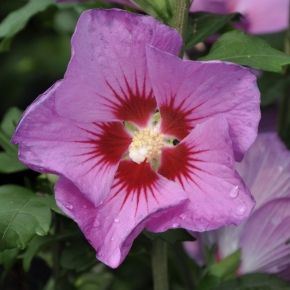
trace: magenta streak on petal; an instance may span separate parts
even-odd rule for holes
[[[152,88],[146,93],[146,77],[144,77],[144,81],[141,87],[138,83],[136,73],[135,74],[135,79],[134,90],[131,86],[128,81],[124,73],[124,84],[125,88],[117,81],[119,84],[119,88],[117,89],[112,86],[107,80],[106,83],[108,87],[116,98],[116,102],[108,98],[104,97],[104,99],[108,102],[107,106],[114,111],[115,116],[120,120],[131,121],[142,127],[146,126],[148,122],[150,117],[155,111],[157,106],[153,93]]]
[[[178,181],[184,189],[185,188],[183,178],[187,181],[191,181],[199,188],[199,184],[194,180],[193,176],[199,177],[198,176],[195,171],[205,171],[196,165],[197,162],[204,162],[204,161],[193,156],[197,155],[208,151],[210,150],[201,150],[195,151],[193,147],[189,148],[186,144],[182,143],[177,146],[172,148],[168,147],[163,150],[161,160],[161,166],[158,172],[165,177],[169,179],[174,181]],[[175,161],[178,160],[178,162]]]
[[[141,198],[145,198],[146,205],[148,210],[148,198],[151,197],[158,203],[158,200],[155,194],[157,187],[157,183],[158,177],[156,173],[152,170],[150,164],[145,162],[138,164],[131,161],[125,160],[120,163],[118,170],[116,174],[115,182],[112,187],[113,195],[110,199],[114,199],[117,196],[125,192],[124,198],[120,209],[121,211],[127,201],[131,197],[132,199],[136,198],[136,203],[135,214],[137,213],[139,204]]]
[[[178,106],[175,106],[175,97],[177,96],[172,96],[168,102],[160,106],[160,110],[162,121],[161,129],[163,133],[172,135],[176,137],[180,140],[187,136],[193,128],[191,122],[204,118],[208,116],[203,117],[195,118],[190,117],[193,112],[207,102],[205,101],[200,103],[196,105],[192,108],[184,108],[184,104],[187,98],[183,99]]]
[[[81,162],[85,163],[95,158],[96,162],[87,172],[83,173],[86,174],[95,168],[99,165],[106,166],[110,166],[111,164],[115,164],[119,162],[123,155],[127,150],[131,142],[131,138],[124,128],[122,124],[117,122],[111,122],[107,123],[93,123],[99,132],[94,132],[94,131],[81,128],[80,129],[88,133],[88,139],[75,141],[75,142],[85,144],[91,145],[86,152],[77,155],[87,157]]]

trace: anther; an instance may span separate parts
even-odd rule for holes
[[[160,157],[161,151],[164,145],[164,138],[162,134],[155,129],[147,128],[137,132],[134,136],[132,142],[129,147],[129,156],[131,160],[139,164],[145,161],[150,162],[156,160]]]

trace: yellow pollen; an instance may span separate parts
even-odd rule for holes
[[[148,162],[156,160],[160,157],[161,151],[164,145],[164,139],[163,135],[156,130],[157,129],[147,128],[137,132],[134,136],[132,142],[129,147],[129,157],[135,162],[139,164],[146,160]]]

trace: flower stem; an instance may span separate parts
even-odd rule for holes
[[[152,268],[153,276],[154,290],[169,290],[168,277],[167,253],[167,246],[166,242],[158,238],[157,238],[153,240],[152,251]]]
[[[153,278],[154,290],[169,290],[168,274],[167,253],[167,246],[166,242],[161,239],[157,238],[153,240],[152,251],[152,268]],[[175,0],[176,2],[175,7],[175,11],[172,22],[171,26],[177,30],[181,35],[184,40],[188,20],[188,16],[189,8],[193,0]],[[180,53],[180,56],[183,56],[184,50],[183,52],[183,48]]]
[[[175,6],[175,11],[172,22],[172,27],[174,27],[181,35],[183,39],[185,38],[186,28],[187,26],[189,9],[192,2],[192,0],[174,0],[176,1]],[[183,51],[182,50],[181,55],[183,55]]]
[[[61,248],[60,241],[57,241],[54,246],[52,252],[52,263],[53,261],[52,271],[54,282],[54,290],[59,290],[60,272],[60,262]],[[57,236],[61,231],[61,222],[57,214],[55,214],[53,215],[54,223],[54,235]]]

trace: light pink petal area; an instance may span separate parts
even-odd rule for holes
[[[97,258],[112,268],[116,268],[124,259],[128,253],[135,238],[146,226],[152,215],[156,217],[165,212],[171,218],[171,210],[183,207],[187,197],[180,187],[171,181],[157,175],[151,169],[149,163],[144,163],[140,165],[129,161],[123,161],[120,165],[115,182],[110,195],[104,203],[98,207],[94,207],[73,184],[64,178],[60,179],[56,187],[56,197],[58,206],[70,217],[77,222],[86,237],[97,252]]]
[[[280,197],[290,196],[290,153],[280,139],[276,133],[261,133],[255,142],[245,156],[245,157],[241,163],[237,163],[237,167],[238,171],[247,185],[251,190],[257,203],[257,207],[261,206],[264,203],[272,199]]]
[[[204,234],[209,237],[211,236],[217,245],[218,247],[217,258],[222,259],[230,255],[240,249],[240,234],[243,228],[244,223],[243,223],[238,226],[230,225],[217,230],[217,231],[206,233]]]
[[[122,124],[118,122],[102,123],[76,123],[59,116],[55,111],[55,94],[59,87],[60,83],[59,82],[36,100],[26,111],[13,137],[13,142],[19,144],[19,159],[24,163],[33,169],[42,172],[51,172],[62,175],[73,181],[76,186],[96,205],[109,191],[120,160],[124,153],[126,152],[131,141],[131,137],[125,131]]]
[[[238,12],[242,14],[244,18],[244,23],[243,27],[247,32],[255,34],[260,34],[273,33],[281,31],[286,29],[288,25],[289,13],[289,0],[217,0],[195,0],[192,5],[190,9],[193,12],[206,12],[222,14],[227,14],[231,13]]]
[[[261,3],[261,0],[236,0],[232,5],[231,0],[227,1],[230,12],[240,12],[246,18],[247,24],[247,31],[255,34],[272,33],[276,32],[281,31],[287,28],[288,24],[289,14],[289,0],[263,0]]]
[[[141,126],[145,126],[150,116],[156,109],[156,104],[147,73],[145,53],[145,46],[148,44],[177,55],[181,45],[181,38],[176,31],[158,22],[151,17],[131,13],[115,9],[110,10],[90,10],[83,13],[78,22],[76,30],[72,38],[72,57],[56,99],[56,107],[59,114],[74,120],[86,121],[107,120],[123,120],[132,121]]]
[[[281,198],[267,203],[257,210],[246,223],[241,234],[240,246],[242,250],[242,256],[241,273],[258,272],[276,273],[285,270],[285,268],[289,266],[290,250],[289,238],[290,218],[290,198]]]
[[[195,240],[197,241],[193,241],[183,242],[183,245],[184,249],[189,256],[200,266],[204,266],[205,265],[205,261],[202,249],[202,246],[199,240]]]
[[[190,8],[190,11],[193,12],[206,12],[222,14],[226,14],[229,12],[227,8],[227,1],[225,0],[194,0]]]
[[[289,174],[290,170],[290,153],[279,138],[276,133],[261,133],[245,156],[242,162],[236,164],[238,171],[251,191],[257,203],[254,214],[247,220],[237,227],[233,226],[224,227],[216,231],[205,233],[202,238],[212,236],[218,246],[218,257],[223,258],[231,254],[240,248],[242,249],[242,260],[241,273],[260,271],[276,273],[282,271],[286,271],[287,262],[289,266],[290,251],[289,246],[286,246],[285,241],[289,236],[290,208],[290,178]]]
[[[163,176],[180,184],[189,196],[190,202],[187,209],[169,224],[168,227],[172,227],[173,221],[178,228],[179,227],[194,231],[202,231],[214,229],[226,225],[239,223],[249,215],[254,205],[254,202],[239,176],[234,169],[234,159],[231,141],[228,132],[227,122],[217,117],[196,126],[188,136],[178,145],[172,148],[168,148],[163,151],[159,173]],[[164,222],[161,217],[150,224],[150,229],[154,231],[159,229],[159,222],[164,226]]]
[[[162,119],[161,129],[165,133],[175,136],[179,139],[183,138],[198,124],[200,124],[215,116],[221,116],[226,119],[230,127],[230,134],[233,144],[236,158],[240,159],[245,151],[246,151],[256,138],[258,125],[260,118],[260,94],[256,84],[256,77],[248,70],[240,66],[232,64],[220,62],[208,62],[186,61],[182,60],[177,57],[151,47],[149,47],[147,51],[149,71],[154,93],[159,107]]]

